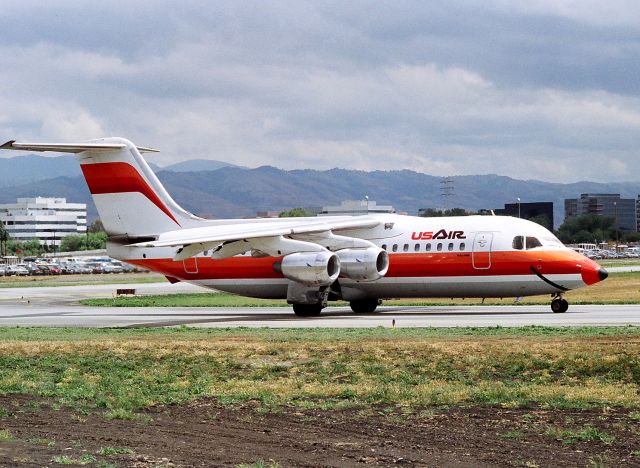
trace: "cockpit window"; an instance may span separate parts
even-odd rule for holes
[[[527,237],[526,240],[526,249],[532,249],[538,247],[542,247],[541,243],[537,238],[533,237]]]
[[[515,236],[512,243],[512,248],[516,250],[523,250],[524,246],[524,236]]]
[[[542,239],[544,243],[545,246],[562,247],[564,247],[562,243],[559,239],[554,236],[548,236],[550,237],[545,237]]]

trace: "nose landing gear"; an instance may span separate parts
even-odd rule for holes
[[[551,310],[555,313],[563,313],[567,311],[569,307],[569,305],[568,301],[563,298],[562,295],[558,294],[556,295],[555,295],[551,303]]]

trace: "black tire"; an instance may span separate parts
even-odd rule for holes
[[[552,312],[557,313],[563,313],[567,311],[569,306],[568,302],[564,299],[556,299],[551,302],[551,308]]]
[[[319,316],[323,308],[321,304],[293,304],[293,310],[296,316],[301,317],[312,317]]]
[[[375,313],[376,309],[379,304],[379,300],[377,298],[373,299],[366,299],[350,301],[350,306],[353,312],[358,314]]]

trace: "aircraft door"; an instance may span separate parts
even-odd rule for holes
[[[197,274],[198,272],[198,266],[197,257],[192,257],[187,259],[183,260],[183,264],[185,273],[192,274]]]
[[[472,264],[475,269],[489,269],[491,266],[491,252],[493,237],[493,233],[489,232],[479,232],[475,234],[472,255]]]

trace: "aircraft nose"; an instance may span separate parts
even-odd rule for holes
[[[601,282],[608,278],[609,274],[607,270],[604,268],[600,268],[598,271],[598,276]]]

